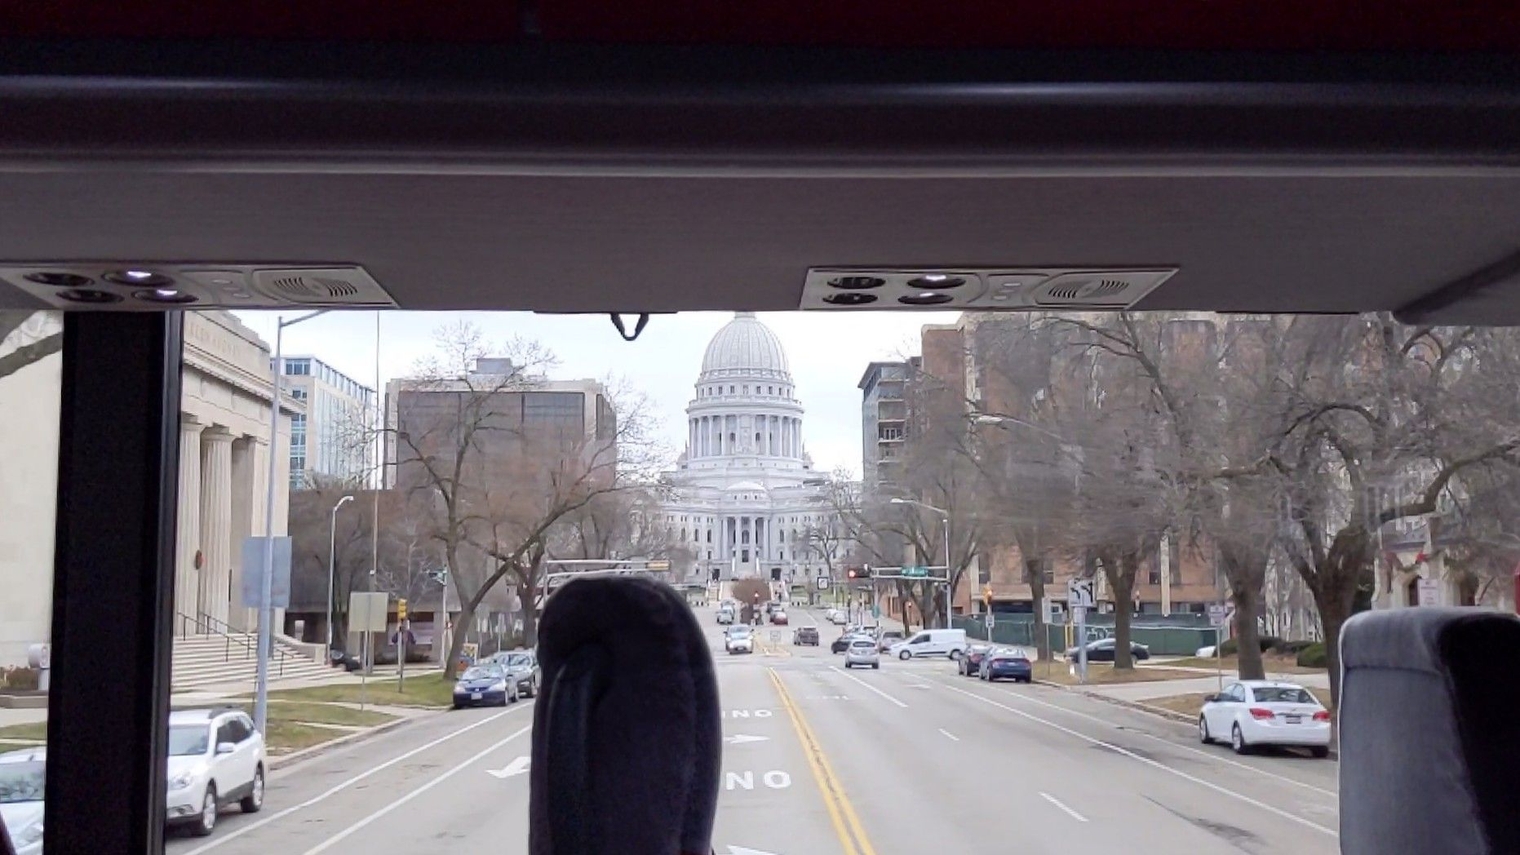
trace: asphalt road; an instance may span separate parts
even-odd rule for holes
[[[726,656],[712,613],[702,613],[718,664],[727,740],[716,844],[719,855],[805,855],[996,851],[1165,853],[1336,853],[1336,763],[1288,753],[1237,758],[1224,746],[1199,746],[1192,728],[1051,687],[985,683],[955,675],[950,663],[885,661],[879,670],[846,671],[826,646],[838,630],[822,626],[823,647],[792,648],[787,628],[761,630],[762,651],[750,656]],[[224,855],[346,853],[400,855],[428,851],[525,853],[530,705],[442,713],[271,774],[263,813],[243,817],[232,808],[209,839],[172,835],[167,852]],[[793,624],[814,622],[816,616],[794,610]]]

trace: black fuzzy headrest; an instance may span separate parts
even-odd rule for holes
[[[536,703],[530,778],[530,852],[535,855],[709,855],[720,782],[721,728],[714,663],[695,617],[680,595],[663,583],[633,577],[590,577],[567,582],[546,604],[537,648],[544,688]]]

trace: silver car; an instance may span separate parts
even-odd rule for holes
[[[880,666],[880,657],[876,642],[873,638],[865,636],[857,636],[851,639],[845,651],[845,667],[867,666],[877,670]]]

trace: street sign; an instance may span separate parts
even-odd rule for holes
[[[1043,604],[1045,611],[1045,623],[1050,624],[1056,624],[1061,623],[1062,619],[1060,603],[1056,598],[1047,596],[1043,599]]]
[[[241,591],[242,605],[247,608],[259,608],[262,600],[262,582],[265,566],[266,545],[270,538],[250,536],[243,539],[241,546]],[[275,537],[274,542],[273,573],[271,585],[271,608],[288,608],[290,600],[290,573],[292,550],[292,542],[290,537]]]
[[[1208,606],[1207,610],[1209,619],[1211,626],[1218,627],[1222,627],[1226,622],[1228,611],[1227,607],[1223,604],[1214,603]]]
[[[817,576],[817,586],[818,590],[828,590],[831,586],[831,580],[829,576],[825,575]]]
[[[1433,606],[1440,605],[1440,584],[1438,580],[1421,577],[1417,583],[1418,605],[1425,606]]]
[[[987,611],[984,618],[986,628],[989,632],[995,627],[995,622],[994,613],[990,611]]]
[[[902,568],[902,576],[913,578],[927,577],[929,573],[927,566],[910,566]]]
[[[387,629],[389,595],[384,592],[352,592],[350,596],[348,628],[350,632],[383,632]]]
[[[646,562],[645,569],[652,571],[667,571],[670,567],[670,562],[667,560],[653,560]]]
[[[1078,608],[1089,609],[1096,607],[1093,580],[1089,579],[1071,579],[1068,583],[1068,595],[1067,599],[1068,607],[1074,610]]]

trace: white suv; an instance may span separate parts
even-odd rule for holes
[[[173,710],[169,720],[167,819],[168,824],[189,824],[192,835],[208,836],[216,826],[218,808],[237,801],[244,813],[253,813],[261,809],[264,797],[265,755],[264,739],[248,716],[238,708]]]

